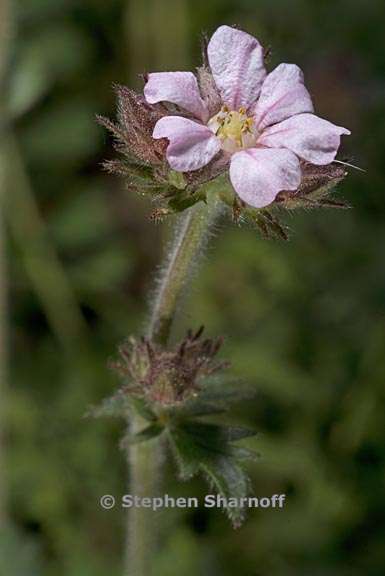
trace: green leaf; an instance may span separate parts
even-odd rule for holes
[[[172,186],[177,188],[178,190],[182,190],[186,188],[187,184],[186,180],[183,174],[183,173],[172,170],[170,170],[169,175],[169,182]]]
[[[219,377],[214,377],[207,379],[204,386],[199,393],[199,402],[214,405],[225,410],[235,403],[255,398],[257,392],[256,388],[245,384],[239,381],[229,380],[223,374]]]
[[[154,423],[135,434],[127,434],[123,439],[121,443],[121,447],[125,448],[129,445],[135,444],[147,441],[152,439],[160,435],[164,431],[164,427],[159,423]]]
[[[224,413],[227,409],[225,407],[216,405],[216,404],[207,402],[201,399],[200,395],[197,399],[190,400],[184,403],[183,405],[171,408],[169,411],[170,416],[173,417],[174,416],[180,418],[195,417],[218,414]]]
[[[149,422],[153,423],[158,421],[158,417],[152,410],[145,399],[133,396],[129,396],[119,391],[116,394],[103,400],[98,406],[92,407],[86,412],[85,417],[92,417],[96,418],[101,417],[121,417],[126,418],[133,410],[144,419]]]
[[[176,194],[168,201],[168,206],[175,212],[180,212],[192,206],[201,200],[205,200],[205,196],[199,193],[200,192],[192,193],[190,192],[184,193],[178,190]]]
[[[254,430],[239,426],[233,427],[231,426],[226,428],[226,433],[230,441],[234,441],[238,440],[252,437],[256,436],[257,432]]]
[[[232,441],[248,437],[254,436],[255,432],[245,428],[206,423],[188,420],[168,428],[168,437],[176,459],[181,478],[188,479],[202,471],[221,496],[226,499],[235,498],[234,505],[227,507],[226,511],[234,526],[239,526],[244,516],[243,506],[237,500],[246,497],[250,486],[248,476],[239,464],[239,460],[254,459],[258,455],[251,450],[233,445]]]
[[[260,453],[259,453],[254,450],[234,445],[230,445],[229,450],[230,454],[237,460],[242,461],[243,460],[255,461],[259,460],[260,456]]]
[[[134,410],[141,416],[146,420],[150,422],[154,422],[158,420],[157,415],[153,412],[148,403],[144,398],[142,398],[131,396],[129,401]]]
[[[114,395],[103,400],[98,406],[90,407],[86,413],[84,417],[91,417],[95,418],[104,417],[127,417],[130,410],[129,400],[123,395],[119,393]]]
[[[243,522],[245,515],[245,508],[240,502],[244,497],[245,499],[250,491],[250,481],[247,475],[241,467],[231,459],[224,457],[220,457],[211,460],[202,464],[202,468],[207,476],[209,481],[222,497],[230,501],[228,507],[226,507],[226,512],[234,527],[239,527]],[[236,504],[234,507],[230,503],[232,498]]]
[[[200,447],[196,445],[192,437],[187,434],[182,428],[176,427],[172,429],[167,429],[169,441],[178,466],[180,476],[182,480],[187,480],[199,472],[200,463],[203,457]]]
[[[183,428],[190,436],[194,438],[195,443],[200,446],[223,455],[232,455],[233,453],[231,442],[241,439],[251,437],[256,435],[256,431],[241,427],[237,427],[192,421],[187,421],[182,424]]]

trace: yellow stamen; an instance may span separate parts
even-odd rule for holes
[[[240,107],[238,111],[233,110],[229,110],[228,106],[224,105],[219,113],[210,120],[209,126],[221,141],[223,149],[233,152],[235,150],[250,147],[254,142],[253,124],[253,119],[247,116],[247,111],[245,107]]]

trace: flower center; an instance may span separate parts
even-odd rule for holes
[[[246,109],[242,107],[237,111],[231,111],[227,106],[223,106],[219,113],[218,113],[208,121],[208,128],[221,140],[223,149],[231,153],[244,148],[248,148],[254,145],[256,140],[255,134],[253,128],[254,123],[253,118],[247,116]]]

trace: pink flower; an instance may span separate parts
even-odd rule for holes
[[[237,194],[246,203],[257,208],[269,205],[281,190],[297,190],[301,181],[301,159],[316,165],[328,165],[334,160],[340,145],[341,136],[350,132],[314,115],[314,111],[310,95],[304,85],[303,74],[297,66],[292,64],[281,64],[268,75],[264,67],[263,49],[257,40],[245,32],[226,26],[221,26],[213,35],[208,46],[208,58],[212,74],[223,104],[221,110],[211,117],[208,105],[202,98],[196,77],[190,72],[153,73],[149,75],[144,94],[148,103],[171,102],[187,112],[189,117],[173,115],[162,117],[154,127],[153,138],[168,138],[167,159],[171,169],[182,172],[198,170],[210,162],[221,150],[228,156],[230,163],[230,179]]]

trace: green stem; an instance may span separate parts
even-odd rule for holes
[[[150,320],[148,336],[159,343],[166,346],[169,342],[172,325],[182,295],[191,277],[191,273],[206,244],[208,233],[219,212],[219,204],[217,200],[212,200],[207,205],[201,202],[184,213],[177,224],[175,238],[162,273]],[[128,519],[127,566],[126,576],[151,576],[157,544],[159,527],[150,508],[130,508]],[[163,452],[159,439],[130,447],[128,457],[130,473],[130,493],[137,496],[153,496],[159,493]],[[131,433],[142,428],[145,422],[137,415],[130,426]]]
[[[174,241],[167,259],[160,279],[158,291],[155,300],[150,321],[149,332],[149,338],[167,346],[175,314],[182,295],[186,286],[190,279],[194,266],[206,243],[208,231],[218,212],[218,204],[214,200],[208,204],[199,203],[187,211],[181,218],[177,225]]]
[[[131,507],[128,513],[127,524],[126,571],[126,576],[151,576],[153,572],[154,553],[157,548],[158,532],[159,528],[154,513],[151,509],[136,507]],[[131,446],[128,450],[128,462],[130,477],[130,494],[140,497],[152,497],[159,493],[159,487],[161,475],[161,464],[162,452],[160,442],[154,440]],[[146,426],[145,421],[137,414],[128,425],[130,434],[134,433]]]

